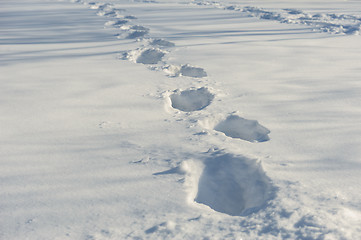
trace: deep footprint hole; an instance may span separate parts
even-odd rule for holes
[[[207,74],[203,68],[195,67],[192,66],[188,64],[181,66],[180,72],[182,76],[186,76],[190,77],[199,78],[206,77],[207,75]]]
[[[211,103],[214,98],[214,96],[207,88],[203,87],[202,88],[196,89],[185,90],[180,92],[176,92],[171,95],[170,96],[172,107],[179,110],[187,112],[197,111],[201,110],[205,108]]]
[[[258,123],[258,121],[254,120],[250,120],[242,118],[236,115],[230,115],[224,120],[218,123],[214,128],[214,130],[224,133],[227,136],[233,138],[237,138],[251,142],[264,142],[270,139],[268,135],[271,132],[267,128]]]
[[[148,64],[156,64],[160,61],[161,61],[165,54],[164,52],[158,49],[148,49],[144,51],[143,51],[140,55],[136,60],[137,63]]]
[[[150,44],[154,46],[167,47],[173,47],[176,45],[172,42],[170,42],[166,40],[162,39],[155,39],[151,41]]]
[[[223,213],[233,216],[238,216],[247,215],[259,210],[272,198],[274,189],[269,178],[267,177],[260,164],[254,160],[243,157],[230,154],[220,154],[218,153],[211,156],[204,161],[204,169],[199,179],[197,195],[194,200],[198,203],[207,205],[214,210]]]

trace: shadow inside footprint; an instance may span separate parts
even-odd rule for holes
[[[140,55],[136,60],[137,63],[150,64],[156,64],[160,61],[161,61],[163,57],[165,54],[164,52],[158,49],[148,49],[144,51],[140,54]]]
[[[151,41],[150,44],[154,46],[167,47],[174,47],[175,45],[175,44],[166,40],[162,39],[155,39]]]
[[[228,137],[237,138],[252,142],[264,142],[270,139],[268,135],[270,132],[268,129],[261,125],[255,120],[248,120],[240,117],[236,115],[230,115],[224,120],[219,123],[215,126],[214,130],[222,132]]]
[[[119,28],[125,24],[129,22],[126,20],[118,20],[112,24],[114,27],[118,27]]]
[[[125,38],[128,39],[132,39],[143,38],[147,33],[148,35],[148,31],[139,30],[135,30],[137,31],[134,31],[128,34],[129,35]]]
[[[214,94],[210,93],[208,89],[204,87],[197,89],[192,89],[179,92],[180,91],[178,91],[174,93],[170,96],[172,107],[182,111],[188,112],[201,110],[208,106],[212,101],[214,98]]]
[[[204,204],[216,211],[234,216],[247,215],[261,208],[272,196],[272,191],[273,187],[270,180],[264,172],[260,164],[254,160],[239,156],[219,152],[213,154],[203,162],[205,166],[198,183],[198,191],[195,200],[198,203]]]
[[[207,74],[203,68],[195,67],[192,66],[188,64],[181,66],[180,72],[182,76],[186,76],[190,77],[199,78],[206,77],[207,75]]]

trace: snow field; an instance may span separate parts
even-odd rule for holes
[[[268,206],[269,209],[278,208],[279,196],[274,203],[269,197],[275,195],[266,191],[271,188],[263,171],[258,172],[253,183],[250,176],[250,181],[248,187],[256,189],[254,194],[244,189],[245,186],[241,180],[237,180],[237,175],[230,174],[234,168],[236,172],[245,175],[253,169],[257,169],[255,160],[250,160],[252,164],[243,172],[237,163],[243,162],[244,157],[238,157],[236,163],[226,156],[224,161],[217,159],[226,166],[222,166],[209,160],[209,167],[206,163],[201,170],[197,170],[198,174],[193,174],[192,180],[187,181],[195,184],[198,180],[198,187],[197,194],[192,197],[196,202],[204,204],[210,207],[214,210],[231,215],[240,215],[252,213],[252,209],[257,209],[261,206]],[[199,89],[205,89],[202,86],[202,81],[208,85],[210,81],[205,77],[209,76],[203,68],[193,67],[199,72],[203,72],[206,74],[188,74],[181,71],[182,67],[190,64],[180,62],[187,52],[179,53],[168,48],[169,57],[161,62],[160,67],[152,67],[153,70],[162,70],[171,77],[178,77],[187,76],[201,79],[196,81],[198,89],[185,90],[182,92],[177,90],[175,94],[169,96],[171,106],[179,110],[189,112],[207,110],[206,106],[217,107],[217,103],[211,103],[211,98],[202,93]],[[313,22],[299,22],[295,20],[294,15],[304,14],[296,9],[285,9],[286,16],[283,20],[275,13],[269,12],[255,8],[245,8],[244,12],[250,11],[257,14],[250,16],[255,16],[265,20],[275,20],[284,23],[306,24],[311,28],[304,28],[298,27],[293,30],[288,30],[297,40],[298,34],[306,34],[301,37],[306,39],[312,36],[307,35],[318,29],[322,31],[334,34],[358,34],[358,23],[356,22],[354,26],[342,25],[335,25],[327,20],[321,20],[320,25]],[[335,225],[324,226],[321,222],[328,218],[328,213],[319,218],[315,217],[315,215],[306,213],[301,210],[299,214],[305,214],[292,226],[297,229],[294,233],[292,230],[277,230],[276,224],[272,219],[268,229],[261,230],[259,234],[269,234],[286,238],[294,236],[301,239],[314,238],[320,238],[328,236],[340,236],[347,233],[340,233],[336,230],[331,230],[331,234],[326,233],[328,228],[335,229]],[[269,140],[269,130],[261,125],[256,121],[247,120],[238,116],[236,117],[229,117],[216,125],[213,129],[224,133],[227,136],[239,138],[249,141],[265,141]],[[195,43],[200,43],[208,40],[205,34],[212,33],[207,31],[200,35],[195,30],[190,33],[195,39]],[[297,216],[298,213],[280,213],[285,210],[279,210],[281,218],[289,218],[292,216]],[[235,151],[234,144],[227,141],[228,145],[226,148],[231,151]],[[174,52],[178,58],[177,65],[167,61],[174,58]],[[209,132],[202,130],[198,136],[208,136]],[[231,194],[236,188],[241,195]],[[248,201],[254,201],[257,206],[245,203]],[[228,8],[226,10],[237,11],[237,8]],[[216,167],[220,169],[218,173],[212,170]],[[221,173],[224,171],[230,173],[227,176]],[[216,191],[220,191],[224,194],[216,195]],[[197,121],[190,116],[190,121]],[[231,113],[234,109],[225,110]],[[216,96],[217,101],[223,101]],[[355,16],[347,17],[349,20]],[[284,193],[278,193],[280,197]],[[223,146],[219,143],[214,145]],[[201,111],[197,116],[202,115]],[[303,15],[298,18],[303,19]],[[179,45],[175,43],[175,48]],[[258,15],[259,11],[262,15]],[[316,14],[313,18],[317,18]],[[254,149],[257,147],[250,147]],[[254,183],[260,183],[260,185]]]
[[[347,25],[337,25],[334,31],[330,21],[331,14],[311,17],[322,23],[301,22],[306,12],[292,7],[269,11],[258,7],[252,8],[211,2],[192,3],[122,2],[103,3],[78,0],[78,11],[86,5],[90,9],[86,14],[99,15],[92,25],[96,32],[104,26],[104,32],[96,34],[99,43],[88,42],[88,46],[76,55],[73,50],[59,48],[51,60],[39,67],[37,62],[27,65],[20,62],[34,60],[26,47],[22,54],[10,48],[6,63],[20,64],[27,69],[23,74],[17,73],[8,81],[2,98],[8,102],[12,93],[17,93],[13,106],[7,108],[1,120],[8,128],[2,140],[8,147],[2,154],[6,168],[2,171],[4,192],[9,193],[2,201],[5,210],[2,219],[12,219],[11,210],[17,209],[15,221],[3,222],[0,237],[18,239],[26,236],[31,239],[65,238],[70,239],[357,239],[360,235],[360,216],[357,184],[359,179],[357,137],[360,131],[353,121],[360,119],[357,97],[359,85],[355,78],[359,72],[357,63],[356,36],[348,39],[350,53],[342,56],[341,39],[314,32],[315,28],[328,33],[357,35],[357,31],[343,31]],[[12,84],[27,76],[36,76],[20,92]],[[45,95],[38,94],[49,78],[58,87]],[[11,76],[18,68],[12,65],[4,69],[5,76]],[[126,61],[113,61],[114,47],[120,48],[119,58]],[[336,14],[336,20],[350,21],[352,13],[343,18]],[[14,128],[20,115],[24,119],[18,130]],[[16,177],[13,172],[21,165],[26,166]],[[322,43],[333,44],[334,48],[321,48]],[[37,57],[45,50],[39,47],[39,53],[32,53]],[[43,74],[45,69],[58,77]],[[237,31],[239,21],[244,28]],[[63,63],[72,54],[75,58]],[[337,81],[342,78],[342,89]],[[187,21],[199,23],[190,26]],[[337,158],[348,160],[338,163]],[[354,168],[346,172],[341,168]],[[29,108],[37,105],[35,112]],[[27,118],[33,114],[40,117]],[[72,53],[60,55],[62,51]]]

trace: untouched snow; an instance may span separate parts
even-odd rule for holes
[[[137,1],[115,0],[94,1],[86,0],[3,0],[0,9],[0,127],[0,239],[302,239],[361,239],[361,126],[361,43],[360,39],[361,3],[355,0],[297,0],[193,1],[181,0]]]

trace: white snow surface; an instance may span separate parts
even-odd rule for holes
[[[361,38],[360,34],[361,4],[360,0],[247,0],[243,1],[157,0],[1,0],[0,13],[0,240],[37,239],[304,239],[361,239]]]

